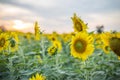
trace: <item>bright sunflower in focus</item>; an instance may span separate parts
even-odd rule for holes
[[[1,33],[0,36],[0,51],[5,50],[8,46],[9,44],[8,39],[8,35],[5,33]]]
[[[88,57],[89,56],[93,53],[94,50],[93,41],[92,35],[91,37],[88,33],[84,32],[79,32],[79,33],[72,37],[72,40],[70,48],[71,46],[71,55],[77,58],[81,58],[82,60],[86,60]]]
[[[36,75],[31,77],[31,78],[28,79],[30,80],[45,80],[45,76],[42,75],[37,73]]]

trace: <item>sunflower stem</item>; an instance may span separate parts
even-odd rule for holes
[[[40,43],[42,50],[42,55],[44,59],[45,57],[45,47],[44,42],[44,38],[45,37],[41,36],[41,43]]]
[[[60,56],[59,58],[60,54],[57,54],[56,57],[56,68],[58,71],[60,67],[59,64],[59,60]]]
[[[84,73],[85,79],[85,80],[89,80],[89,70],[85,69],[85,75]],[[84,67],[87,67],[87,61],[88,60],[84,61]]]

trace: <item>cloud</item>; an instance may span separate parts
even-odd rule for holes
[[[120,29],[118,28],[120,24],[119,20],[120,18],[120,14],[119,16],[120,12],[119,10],[118,12],[110,13],[96,13],[90,14],[89,13],[88,18],[92,20],[89,20],[90,26],[94,27],[93,28],[98,25],[104,25],[106,31],[107,30],[115,30],[120,31]]]
[[[3,21],[12,20],[20,20],[24,21],[28,23],[32,23],[32,24],[36,21],[38,21],[40,23],[41,29],[46,31],[47,32],[51,32],[55,30],[59,32],[68,32],[73,31],[72,26],[73,26],[72,21],[70,18],[73,14],[75,12],[80,16],[82,20],[89,24],[91,30],[95,30],[95,27],[98,25],[104,25],[106,30],[108,29],[108,30],[112,29],[119,30],[118,27],[120,24],[119,20],[120,16],[119,17],[120,11],[120,1],[118,0],[0,0],[0,9],[1,11],[0,16]],[[6,22],[5,23],[6,25]]]

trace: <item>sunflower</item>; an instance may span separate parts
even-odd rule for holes
[[[90,56],[94,50],[94,47],[92,43],[93,43],[93,39],[92,36],[85,32],[79,32],[79,33],[72,37],[71,46],[70,45],[71,51],[71,55],[75,57],[80,58],[83,60],[85,60],[89,57],[87,56]]]
[[[111,33],[109,32],[104,32],[106,33],[102,33],[100,36],[103,43],[103,44],[108,45],[109,45],[109,40],[111,36]]]
[[[101,34],[94,34],[95,41],[94,44],[96,49],[101,49],[103,47],[102,44],[101,38]]]
[[[31,33],[29,32],[24,34],[24,38],[28,40],[28,43],[31,43],[31,39],[32,39],[34,35]]]
[[[34,30],[35,32],[35,40],[40,40],[40,27],[38,26],[38,22],[35,22]]]
[[[14,52],[18,50],[18,43],[19,41],[18,36],[15,32],[11,32],[10,35],[10,48],[11,52]]]
[[[109,45],[106,45],[104,44],[103,43],[102,48],[105,54],[106,52],[106,54],[110,53],[110,49]]]
[[[120,38],[116,37],[112,37],[110,40],[110,47],[113,51],[115,53],[119,56],[120,56]]]
[[[62,49],[62,45],[60,41],[55,41],[54,40],[53,45],[57,47],[57,52],[59,53]]]
[[[73,22],[74,26],[74,30],[75,32],[86,31],[87,27],[87,26],[79,17],[78,18],[74,12],[74,16],[71,18]]]
[[[0,36],[0,51],[5,50],[8,46],[9,44],[8,39],[8,35],[5,33],[1,33]]]
[[[100,39],[102,43],[101,46],[102,44],[102,48],[105,53],[110,53],[110,49],[109,42],[110,33],[109,32],[105,32],[101,34],[100,37],[102,39]],[[107,36],[109,37],[106,37]]]
[[[66,42],[70,41],[71,37],[71,35],[69,34],[62,34],[61,37],[64,43],[68,43]]]
[[[116,54],[119,56],[120,56],[120,33],[118,32],[114,33],[104,34],[104,39],[105,43],[109,45],[111,50]]]
[[[57,52],[57,46],[53,45],[49,47],[48,50],[48,54],[52,55],[55,54],[56,50]]]
[[[2,33],[2,29],[0,27],[0,33]]]
[[[31,78],[28,79],[30,80],[45,80],[45,76],[42,75],[37,73],[36,75],[31,77]]]
[[[118,56],[119,61],[120,60],[120,56]]]
[[[48,38],[49,40],[55,42],[53,41],[57,41],[57,36],[56,36],[52,34],[53,35],[49,35]]]

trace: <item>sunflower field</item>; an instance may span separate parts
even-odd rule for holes
[[[86,31],[90,28],[86,25],[75,13],[72,18],[71,18],[73,22],[73,26],[74,32],[60,34],[56,32],[49,34],[42,32],[38,23],[39,22],[35,22],[34,27],[34,33],[24,33],[16,31],[4,31],[0,30],[0,80],[120,80],[120,32],[108,31],[109,32],[99,31],[97,32],[99,33],[91,32]]]

